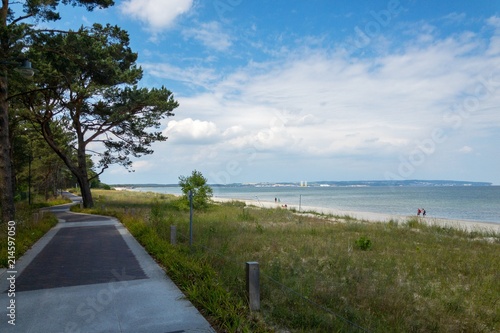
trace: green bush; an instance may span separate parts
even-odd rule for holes
[[[356,246],[360,249],[364,251],[368,250],[372,247],[372,243],[370,239],[366,238],[365,236],[361,236],[360,238],[355,241]]]

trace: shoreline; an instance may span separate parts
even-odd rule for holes
[[[236,201],[243,202],[248,205],[265,208],[273,208],[293,209],[300,213],[314,212],[322,215],[347,216],[357,220],[371,222],[381,222],[386,223],[392,221],[403,223],[418,216],[406,216],[369,212],[351,211],[315,206],[301,206],[299,211],[299,205],[288,205],[284,207],[284,203],[277,203],[269,201],[241,199],[212,197],[213,202],[227,202]],[[451,219],[427,217],[419,217],[420,221],[429,225],[436,225],[444,227],[449,227],[471,231],[491,232],[500,233],[500,223]]]
[[[286,209],[293,209],[301,213],[314,212],[322,215],[347,216],[357,220],[369,222],[379,222],[386,223],[392,221],[400,223],[405,223],[410,219],[418,217],[414,215],[408,216],[370,212],[352,211],[315,206],[306,206],[302,205],[299,211],[299,206],[294,204],[287,205]],[[449,227],[469,231],[492,232],[500,234],[500,223],[479,221],[464,220],[428,217],[426,217],[419,217],[420,221],[429,225],[436,225],[444,227]],[[277,203],[273,201],[257,200],[220,197],[214,196],[210,199],[215,202],[227,202],[236,201],[243,202],[247,205],[271,209],[278,208],[284,208],[285,203]],[[138,190],[125,187],[116,187],[115,190],[129,191],[133,192]]]

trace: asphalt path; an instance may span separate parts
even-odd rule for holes
[[[210,325],[141,246],[118,220],[104,216],[75,213],[69,212],[70,204],[50,208],[60,222],[43,237],[17,261],[14,269],[0,271],[0,309],[3,314],[0,318],[0,332],[49,333],[142,333],[215,332]],[[77,204],[82,198],[66,193]]]

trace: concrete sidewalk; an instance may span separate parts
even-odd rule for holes
[[[4,271],[0,277],[1,301],[0,332],[45,333],[88,333],[92,332],[121,333],[170,333],[193,332],[215,332],[204,318],[191,304],[142,247],[116,219],[103,216],[69,213],[69,204],[52,209],[61,221],[35,244],[16,264],[15,273]],[[15,325],[9,324],[9,303],[15,300]],[[8,278],[15,275],[15,297],[6,292],[12,287]],[[72,200],[80,200],[73,196]]]

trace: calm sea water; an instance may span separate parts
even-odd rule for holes
[[[274,201],[274,198],[279,198],[282,204],[323,207],[344,210],[390,214],[407,216],[416,214],[418,207],[425,208],[429,217],[489,222],[500,223],[500,186],[451,186],[447,187],[213,187],[214,197],[269,201]],[[135,190],[175,194],[181,194],[180,187],[142,187]]]

